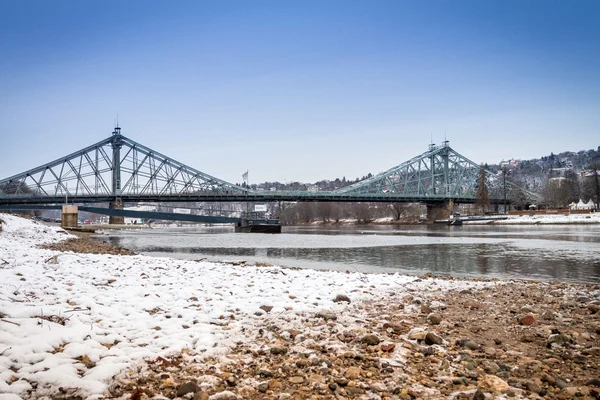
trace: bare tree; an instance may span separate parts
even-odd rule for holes
[[[352,211],[354,215],[359,223],[367,223],[371,221],[372,217],[370,209],[370,203],[353,203],[352,206]]]
[[[553,179],[549,179],[544,188],[542,192],[542,195],[547,206],[553,208],[560,208],[565,207],[568,203],[571,196],[568,181],[564,178],[555,178]]]
[[[587,201],[593,199],[597,206],[600,207],[600,179],[598,171],[600,170],[600,159],[596,158],[588,165],[588,167],[582,182],[581,194],[582,200]]]
[[[407,203],[401,203],[397,202],[395,203],[391,203],[390,202],[389,207],[392,213],[392,215],[395,221],[399,221],[407,209]]]
[[[477,189],[475,195],[475,205],[480,208],[482,213],[484,214],[490,203],[489,198],[489,193],[487,188],[486,177],[486,173],[483,164],[480,168],[477,183]]]

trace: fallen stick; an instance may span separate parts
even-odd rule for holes
[[[0,319],[0,321],[16,325],[16,326],[20,326],[20,324],[15,322],[9,321],[4,319]]]

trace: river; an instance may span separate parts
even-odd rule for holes
[[[103,232],[98,238],[142,254],[197,260],[258,262],[293,267],[356,271],[364,273],[398,272],[416,275],[431,272],[437,275],[450,275],[458,277],[471,277],[480,276],[507,279],[561,280],[577,282],[600,283],[600,225],[491,226],[487,225],[454,227],[440,226],[335,226],[285,227],[280,235],[234,233],[231,227],[163,228]]]

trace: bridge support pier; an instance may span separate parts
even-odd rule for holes
[[[76,228],[78,224],[78,207],[70,205],[62,205],[61,224],[61,228]]]
[[[447,219],[454,214],[455,204],[453,200],[447,200],[442,202],[436,203],[426,203],[427,211],[427,217],[428,221],[433,222],[433,220]]]
[[[122,210],[123,208],[123,203],[121,198],[115,198],[115,200],[114,201],[109,203],[109,208],[111,209]],[[109,219],[109,224],[125,224],[125,218],[121,216],[110,216]]]

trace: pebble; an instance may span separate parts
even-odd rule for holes
[[[552,334],[548,337],[547,341],[547,345],[549,348],[552,344],[561,345],[570,342],[570,338],[568,336],[561,334]]]
[[[304,383],[305,380],[304,377],[300,376],[294,376],[289,379],[290,382],[296,384],[300,384]]]
[[[360,367],[351,367],[347,369],[345,373],[345,377],[349,379],[356,379],[360,377],[362,371]]]
[[[591,386],[600,387],[600,378],[592,378],[585,382],[586,386]]]
[[[333,299],[333,302],[345,302],[350,303],[351,301],[349,297],[345,295],[339,294]]]
[[[430,313],[427,317],[427,322],[432,325],[438,325],[441,323],[442,319],[442,317],[438,314],[434,313]]]
[[[533,325],[536,321],[534,315],[530,313],[519,318],[519,324],[527,326]]]
[[[369,345],[376,345],[380,343],[382,341],[381,340],[378,336],[371,334],[363,336],[360,340],[360,342]]]
[[[337,315],[334,313],[330,311],[320,311],[315,314],[315,317],[324,319],[325,320],[337,320]]]
[[[270,348],[270,352],[275,355],[281,355],[286,354],[288,350],[286,347],[280,346],[273,346]]]
[[[441,345],[443,344],[443,340],[440,336],[433,332],[428,332],[425,337],[425,343],[429,345]]]
[[[471,339],[463,339],[461,340],[457,340],[456,344],[461,347],[464,347],[470,350],[479,350],[481,346]]]
[[[267,391],[269,387],[267,382],[261,382],[258,386],[257,388],[259,392],[264,393]]]
[[[189,381],[180,386],[177,391],[177,397],[181,397],[189,393],[196,393],[199,389],[196,383],[191,381]]]
[[[484,391],[489,391],[495,393],[506,393],[510,387],[507,382],[500,378],[496,376],[492,375],[484,375],[479,383],[478,388]]]
[[[214,394],[209,397],[209,400],[238,400],[238,396],[234,393],[230,391],[223,391]]]

